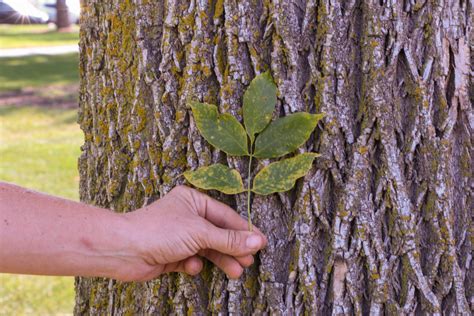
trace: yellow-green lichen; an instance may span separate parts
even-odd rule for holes
[[[224,12],[224,0],[217,0],[215,5],[214,14],[214,19],[217,19],[221,17]]]

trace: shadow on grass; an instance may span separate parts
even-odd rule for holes
[[[68,84],[78,82],[78,53],[58,55],[53,56],[39,55],[25,57],[3,58],[0,59],[0,92],[5,91],[20,90],[25,87],[38,86],[50,83],[61,84]]]

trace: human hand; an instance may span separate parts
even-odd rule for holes
[[[231,278],[238,278],[243,273],[243,269],[251,265],[254,261],[253,255],[267,244],[265,236],[257,229],[253,232],[247,231],[247,221],[242,218],[230,207],[196,190],[183,186],[178,186],[161,199],[150,205],[136,211],[124,214],[128,228],[127,233],[130,237],[131,241],[126,253],[123,257],[126,261],[116,272],[114,278],[126,281],[152,279],[163,273],[174,272],[184,272],[191,275],[196,275],[201,271],[203,264],[201,257],[207,258],[220,268]]]

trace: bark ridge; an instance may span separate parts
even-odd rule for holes
[[[81,78],[79,121],[86,137],[79,162],[81,201],[125,212],[148,204],[185,179],[178,176],[187,169],[217,163],[227,164],[245,174],[247,160],[229,157],[211,148],[199,134],[186,103],[191,100],[218,104],[221,112],[231,113],[241,121],[243,92],[255,75],[270,69],[278,88],[278,109],[273,116],[282,116],[299,111],[326,114],[303,151],[316,151],[322,155],[292,192],[253,197],[253,222],[269,236],[269,247],[259,255],[256,265],[239,280],[231,281],[209,264],[200,276],[168,275],[147,283],[122,283],[111,280],[76,278],[76,314],[152,315],[156,314],[329,315],[355,314],[359,315],[470,314],[474,307],[474,273],[472,265],[473,201],[473,58],[472,1],[415,0],[411,1],[247,0],[176,0],[158,1],[136,0],[83,0],[80,70]],[[232,198],[211,193],[237,209],[242,215],[246,214],[245,193]]]

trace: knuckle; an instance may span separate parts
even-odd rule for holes
[[[199,241],[201,250],[204,251],[209,248],[212,248],[213,230],[210,224],[204,220],[202,220],[198,222],[199,224],[199,228],[197,234]]]
[[[205,195],[196,190],[184,185],[178,185],[171,191],[173,194],[173,198],[177,198],[187,205],[195,214],[202,214],[199,212],[202,208],[202,205],[206,205],[207,202],[204,200]]]
[[[240,248],[241,242],[241,236],[237,232],[232,230],[228,230],[227,239],[227,246],[229,250],[233,252],[238,250]]]
[[[189,193],[190,201],[196,214],[204,218],[206,218],[207,209],[208,197],[208,196],[202,193],[197,190],[191,188],[187,188],[189,189]]]

